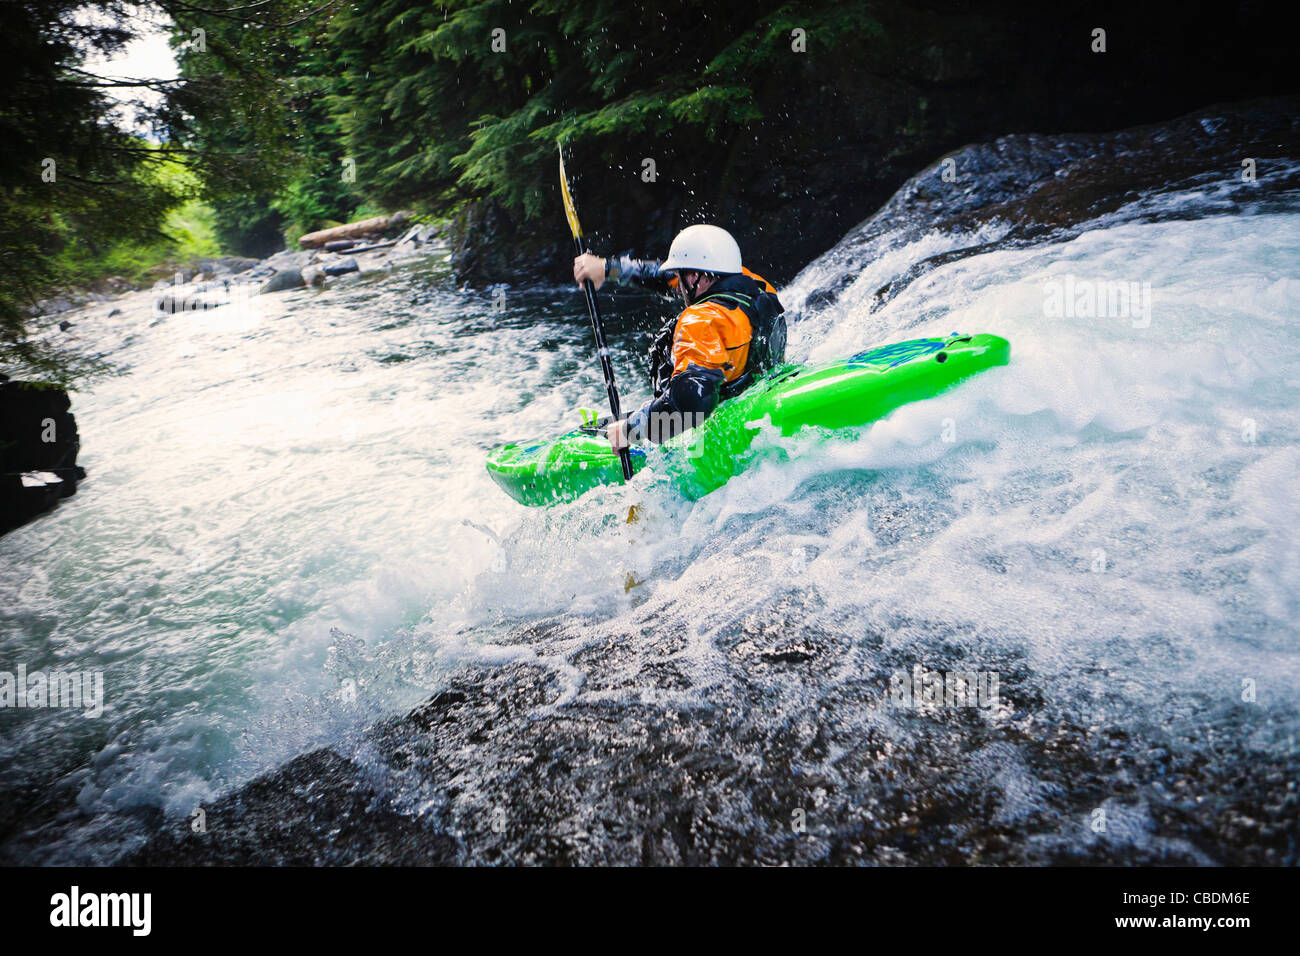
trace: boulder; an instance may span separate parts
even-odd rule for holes
[[[85,477],[85,470],[76,464],[79,440],[75,419],[70,412],[70,399],[65,391],[16,381],[0,381],[0,534],[7,532],[54,506],[61,499],[75,494],[78,481]]]
[[[349,257],[335,263],[324,266],[323,271],[327,276],[336,276],[358,271],[359,267],[355,258]]]
[[[285,250],[269,257],[258,265],[258,268],[269,268],[276,271],[292,268],[300,269],[306,266],[311,260],[313,255],[311,251],[291,250]]]
[[[271,276],[259,289],[258,294],[264,294],[300,288],[306,285],[302,270],[298,268],[285,268]]]
[[[43,315],[56,314],[72,310],[75,306],[74,303],[63,297],[56,297],[50,299],[39,301],[34,308],[33,314],[38,315]]]

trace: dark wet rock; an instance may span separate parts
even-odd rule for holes
[[[454,862],[455,840],[426,830],[418,820],[382,807],[382,796],[367,785],[362,767],[326,749],[300,756],[284,769],[295,774],[303,783],[285,790],[275,778],[255,782],[235,796],[205,807],[204,832],[196,832],[191,822],[153,843],[131,862],[143,865],[157,865],[184,854],[209,865],[282,865],[309,866],[347,864],[354,858],[350,848],[364,841],[372,847],[373,858],[391,865],[434,865]]]
[[[258,294],[265,294],[294,289],[303,287],[306,283],[301,268],[288,267],[276,272],[260,287]]]
[[[458,279],[475,284],[488,284],[506,279],[549,279],[553,281],[573,252],[572,244],[552,241],[541,247],[522,245],[516,237],[511,250],[511,238],[527,234],[518,217],[491,200],[483,200],[468,205],[457,213],[450,227],[451,249],[453,268]]]
[[[336,253],[345,251],[351,249],[359,244],[359,240],[353,239],[347,239],[334,241],[324,243],[323,248],[328,252]]]
[[[325,265],[322,270],[327,276],[338,276],[353,272],[359,271],[359,267],[355,258],[347,257],[340,261]]]
[[[1203,733],[1212,702],[1202,700],[1196,721],[1173,719],[1154,701],[1148,726],[1110,726],[1047,697],[1025,661],[1007,652],[981,662],[1001,673],[998,707],[899,708],[889,702],[890,677],[926,654],[930,668],[970,668],[969,635],[954,635],[922,652],[875,635],[806,624],[817,606],[815,593],[798,593],[717,633],[706,686],[687,659],[691,642],[682,623],[660,616],[635,631],[596,635],[564,625],[532,625],[511,637],[538,652],[538,660],[460,669],[434,697],[405,715],[380,722],[354,741],[311,752],[209,806],[207,834],[193,834],[187,819],[171,819],[131,862],[166,865],[315,863],[600,864],[1115,864],[1297,863],[1294,778],[1300,758],[1258,750],[1247,738],[1289,727],[1295,715],[1230,709],[1215,720],[1226,747],[1210,757],[1184,735]],[[945,631],[937,622],[901,622],[894,637],[928,641]],[[1111,826],[1100,834],[1091,827],[1098,807],[1106,809]],[[540,662],[558,652],[564,668]]]
[[[795,642],[775,647],[761,653],[761,659],[768,663],[782,663],[795,664],[810,661],[818,655],[818,649],[815,644],[804,642]]]
[[[85,477],[85,470],[76,464],[79,440],[75,418],[70,412],[71,402],[66,392],[60,389],[38,387],[24,382],[0,380],[0,533],[7,532],[55,506],[62,499],[76,494],[77,482]]]
[[[417,248],[429,243],[443,241],[443,231],[439,225],[432,223],[421,223],[413,226],[397,239],[396,245]]]
[[[1213,107],[1168,122],[1105,134],[1015,135],[967,147],[938,160],[912,178],[878,212],[854,229],[826,255],[835,266],[833,279],[809,293],[808,309],[831,306],[864,268],[890,250],[914,241],[924,234],[970,231],[973,223],[1004,226],[996,237],[984,240],[973,234],[971,244],[913,264],[874,294],[872,308],[881,307],[911,283],[935,268],[973,255],[1071,238],[1104,214],[1115,224],[1115,214],[1124,207],[1131,222],[1181,217],[1179,210],[1160,207],[1158,197],[1197,185],[1219,193],[1222,210],[1232,213],[1242,204],[1259,204],[1300,188],[1300,173],[1289,164],[1300,157],[1300,97],[1286,97]],[[1254,183],[1242,180],[1242,158],[1254,158],[1259,169]]]

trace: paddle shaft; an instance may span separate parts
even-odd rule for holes
[[[614,422],[622,419],[620,404],[613,371],[593,283],[585,279],[582,285],[593,327],[594,335]],[[562,200],[577,254],[585,254],[582,238],[583,233],[569,187],[564,163],[563,148],[559,147],[559,174]],[[618,449],[624,481],[630,480],[633,475],[629,448]]]
[[[593,330],[612,414],[615,421],[622,420],[621,408],[608,347],[606,341],[594,286],[590,280],[583,280],[583,289],[592,323]],[[619,454],[624,480],[631,480],[633,473],[629,449],[625,447],[619,450]],[[574,241],[576,253],[581,256],[585,251],[581,237],[575,235]]]

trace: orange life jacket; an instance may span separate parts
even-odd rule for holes
[[[676,321],[671,354],[673,376],[682,372],[692,365],[722,371],[726,383],[734,382],[745,373],[752,333],[751,321],[738,304],[728,302],[725,296],[711,300],[714,289],[725,281],[725,276],[706,292],[703,300],[685,308]],[[775,288],[763,278],[743,268],[743,274],[756,282],[765,291],[775,293]]]

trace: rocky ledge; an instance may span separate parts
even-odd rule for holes
[[[372,728],[353,741],[313,751],[206,806],[204,832],[195,832],[190,817],[170,820],[126,863],[155,865],[542,864],[1296,864],[1297,754],[1282,762],[1244,746],[1208,757],[1193,737],[1207,733],[1204,722],[1171,719],[1162,735],[1073,713],[1034,690],[1026,661],[1000,659],[1000,700],[995,708],[895,707],[889,697],[890,674],[911,664],[885,635],[813,630],[804,624],[817,596],[799,591],[723,631],[705,685],[680,654],[689,640],[680,620],[648,621],[643,630],[614,633],[569,622],[529,627],[511,635],[513,664],[463,667],[424,705]],[[1233,713],[1211,730],[1235,739]],[[1090,824],[1101,806],[1112,824],[1099,833]]]

